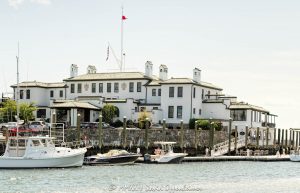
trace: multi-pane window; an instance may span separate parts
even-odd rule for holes
[[[111,83],[107,83],[107,93],[111,93]]]
[[[152,96],[156,96],[156,89],[152,89]]]
[[[81,93],[82,91],[82,85],[83,84],[79,83],[77,85],[77,93]]]
[[[23,99],[24,91],[22,90],[20,90],[20,99]]]
[[[203,110],[199,109],[199,114],[200,116],[202,112],[201,111]]]
[[[177,106],[177,118],[182,118],[182,106]]]
[[[103,93],[103,83],[99,83],[99,93]]]
[[[204,89],[202,89],[201,99],[203,100],[204,98]]]
[[[54,91],[52,90],[50,90],[50,96],[51,98],[54,97]]]
[[[197,113],[196,112],[196,108],[193,108],[193,114]]]
[[[174,106],[168,106],[168,118],[174,118]]]
[[[161,89],[158,89],[158,96],[161,96]]]
[[[177,90],[177,97],[183,97],[183,87],[178,87]]]
[[[174,87],[169,87],[169,97],[174,97]]]
[[[208,99],[210,99],[210,91],[208,91],[208,95],[207,93],[208,96]]]
[[[141,92],[141,82],[137,82],[137,92]]]
[[[26,90],[26,99],[30,99],[30,90]]]
[[[96,91],[96,83],[92,83],[92,93],[95,93]]]
[[[75,84],[71,84],[71,93],[75,93]]]
[[[246,114],[247,116],[246,110],[231,110],[230,113],[231,115],[230,116],[233,120],[234,121],[246,121]]]
[[[129,92],[134,92],[134,82],[130,82],[129,85]]]
[[[118,93],[119,91],[119,83],[114,83],[114,93]]]
[[[63,90],[60,90],[59,92],[59,96],[62,97],[63,97]]]

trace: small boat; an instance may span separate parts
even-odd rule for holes
[[[53,138],[48,136],[36,136],[24,137],[20,136],[14,137],[10,136],[7,142],[6,147],[5,153],[0,157],[0,168],[52,168],[75,167],[82,166],[83,164],[84,155],[87,150],[84,148],[73,149],[65,147],[55,147],[53,142]]]
[[[154,142],[154,145],[157,145],[158,147],[159,148],[155,149],[154,155],[145,155],[144,160],[145,162],[156,163],[181,163],[184,158],[184,157],[188,155],[187,153],[174,153],[173,148],[173,146],[177,143],[175,142]]]
[[[300,162],[300,154],[299,149],[298,151],[294,151],[294,153],[290,154],[290,161],[296,162]]]
[[[124,150],[113,149],[108,152],[104,154],[101,154],[99,153],[96,155],[89,156],[84,159],[84,164],[87,165],[101,165],[99,164],[108,165],[123,165],[132,164],[142,155],[138,153],[131,153]]]

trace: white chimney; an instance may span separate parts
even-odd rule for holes
[[[95,74],[96,72],[96,67],[92,65],[89,65],[87,68],[87,74]]]
[[[152,77],[153,73],[153,65],[151,61],[147,61],[145,64],[145,76]]]
[[[75,64],[71,64],[70,71],[70,77],[72,78],[76,76],[78,76],[78,66]]]
[[[198,83],[202,82],[201,81],[201,70],[197,68],[196,67],[193,71],[193,80]]]
[[[161,64],[159,68],[159,79],[162,80],[167,80],[168,78],[168,69],[166,65]]]

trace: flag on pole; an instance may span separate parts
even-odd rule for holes
[[[128,19],[126,16],[122,15],[122,20],[124,20]]]
[[[109,58],[109,45],[107,48],[107,55],[106,62]]]

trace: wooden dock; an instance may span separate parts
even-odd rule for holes
[[[280,156],[226,156],[208,157],[203,156],[199,157],[185,157],[183,161],[184,162],[210,162],[229,161],[259,161],[266,162],[285,161],[290,161],[289,155],[282,155]]]

